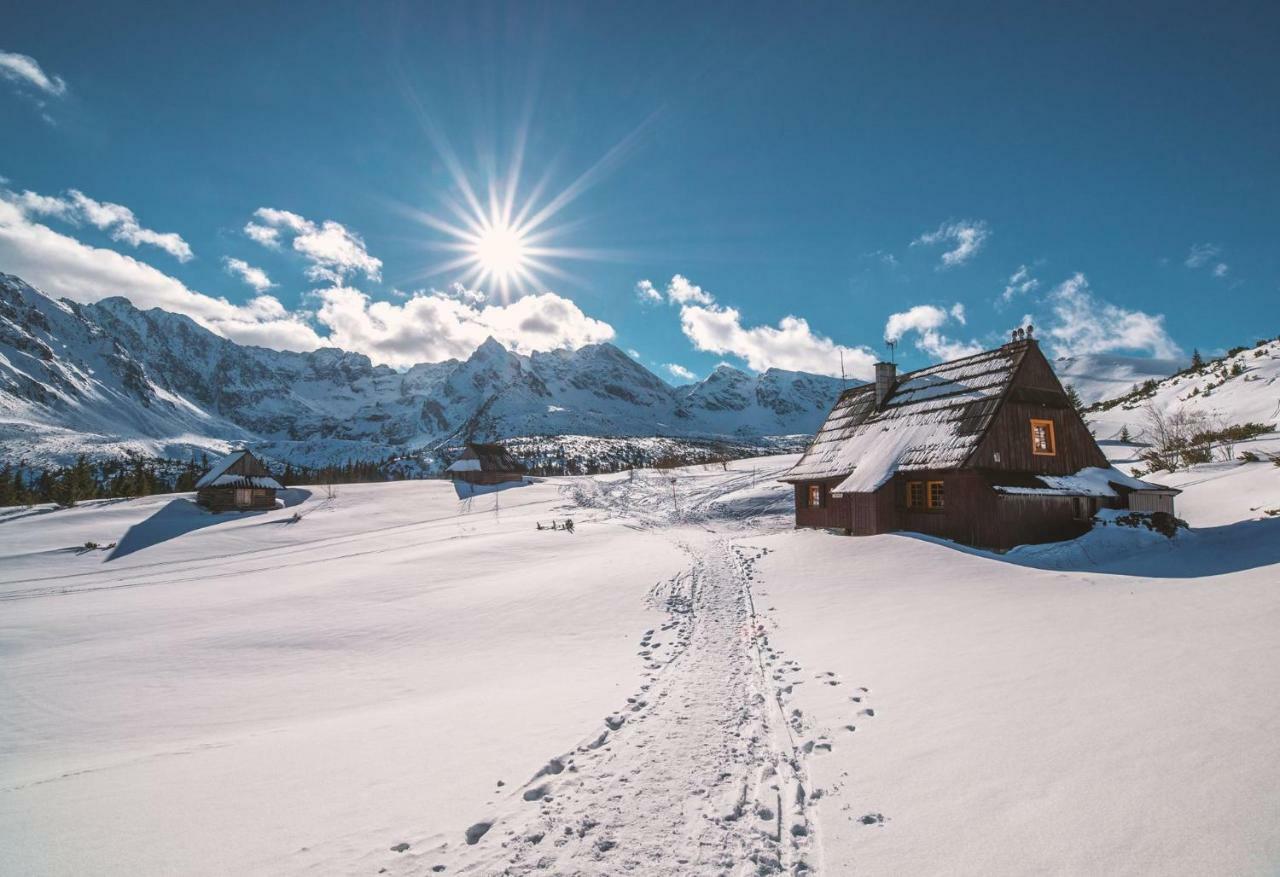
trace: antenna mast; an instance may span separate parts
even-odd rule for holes
[[[841,370],[842,390],[847,389],[847,383],[843,355],[843,350],[841,347],[839,351]]]

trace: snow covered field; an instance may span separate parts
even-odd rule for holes
[[[209,517],[177,496],[93,503],[67,511],[0,510],[0,873],[9,874],[524,874],[750,874],[807,869],[825,874],[1275,874],[1280,853],[1280,516],[1280,470],[1268,464],[1214,464],[1179,473],[1179,510],[1198,530],[1174,539],[1105,527],[1076,542],[995,556],[900,534],[858,539],[790,529],[790,490],[772,479],[796,458],[774,457],[680,470],[557,480],[461,499],[447,482],[406,482],[291,493],[292,508],[257,515]],[[574,533],[535,527],[572,516]]]

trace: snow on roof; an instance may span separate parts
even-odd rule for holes
[[[1180,492],[1176,489],[1140,480],[1126,474],[1114,467],[1088,467],[1068,476],[1034,475],[1018,478],[1013,472],[1009,478],[1003,473],[994,477],[991,487],[998,492],[1009,494],[1074,496],[1117,497],[1116,485],[1133,491]]]
[[[873,492],[898,471],[954,468],[963,464],[984,435],[1027,350],[1028,343],[1016,343],[901,375],[882,408],[876,408],[873,384],[845,391],[797,465],[782,477],[786,480],[843,477],[833,493]]]
[[[454,472],[473,471],[481,471],[481,461],[478,459],[459,459],[450,465],[446,471]]]
[[[511,455],[507,448],[499,444],[485,444],[472,442],[467,444],[463,459],[474,460],[478,465],[473,468],[469,467],[465,469],[450,469],[454,471],[518,472],[523,474],[525,467]]]
[[[210,469],[196,482],[196,489],[211,487],[255,487],[280,490],[284,488],[277,481],[269,476],[248,476],[231,473],[227,471],[245,456],[251,453],[243,449],[228,454],[216,461]]]

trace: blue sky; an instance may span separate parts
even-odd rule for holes
[[[466,354],[487,333],[525,351],[610,339],[670,379],[704,375],[718,363],[838,372],[841,347],[851,372],[864,374],[891,329],[901,362],[912,367],[994,343],[1027,316],[1054,353],[1113,352],[1163,356],[1227,347],[1280,331],[1280,112],[1280,9],[1273,4],[1072,9],[934,4],[913,14],[893,4],[774,6],[691,4],[381,4],[283,5],[233,12],[67,4],[9,12],[1,39],[0,266],[56,294],[86,300],[123,293],[142,305],[182,310],[236,340],[298,349],[333,342],[394,365]],[[446,263],[469,256],[439,223],[463,224],[446,202],[465,202],[464,181],[486,202],[490,179],[505,184],[513,156],[522,156],[516,207],[544,180],[531,213],[569,193],[538,229],[548,270],[508,285]]]

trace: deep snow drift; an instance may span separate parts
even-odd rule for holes
[[[264,514],[208,516],[179,496],[0,512],[0,873],[31,874],[434,874],[749,874],[803,871],[827,874],[1267,874],[1280,859],[1280,517],[1280,469],[1265,463],[1210,465],[1178,474],[1180,511],[1197,528],[1174,539],[1108,527],[1074,542],[994,556],[903,534],[856,539],[790,528],[790,489],[772,480],[796,457],[773,457],[686,469],[561,479],[460,498],[447,482],[407,482],[290,493],[291,507]],[[540,529],[573,517],[574,531]]]

